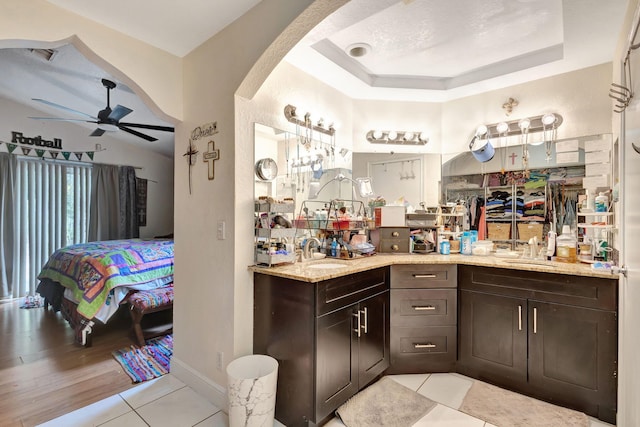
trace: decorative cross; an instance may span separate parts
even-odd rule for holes
[[[220,158],[220,149],[214,149],[214,141],[212,140],[208,142],[208,151],[203,153],[203,161],[208,163],[208,179],[213,181],[214,177],[214,161]]]
[[[189,193],[191,194],[192,185],[191,184],[191,169],[195,162],[197,155],[198,152],[192,144],[191,139],[189,142],[189,148],[187,152],[182,155],[187,157],[189,170],[188,174],[189,178]]]
[[[513,152],[512,152],[510,156],[507,157],[510,157],[512,161],[512,165],[516,164],[515,163],[515,159],[517,156],[518,155]]]

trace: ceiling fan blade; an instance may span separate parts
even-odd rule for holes
[[[80,115],[97,120],[97,118],[88,114],[69,108],[43,99],[37,98],[32,98],[32,100],[51,106],[60,109],[71,112],[72,113]]]
[[[122,125],[124,124],[119,124],[118,127],[120,129],[131,134],[139,137],[151,142],[155,141],[158,139],[151,136],[142,133],[132,129],[130,129],[125,126]]]
[[[174,127],[164,126],[150,125],[146,124],[130,123],[124,123],[122,122],[118,124],[129,127],[134,127],[161,131],[174,132]]]
[[[105,132],[105,130],[98,128],[97,128],[88,136],[97,137],[102,136]]]
[[[112,111],[109,115],[108,118],[111,120],[118,121],[124,117],[134,111],[130,109],[121,105],[117,105]]]
[[[98,122],[97,120],[74,119],[67,118],[49,117],[29,117],[27,118],[38,120],[62,121],[73,122],[99,123]]]

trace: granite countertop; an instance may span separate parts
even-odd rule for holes
[[[573,264],[557,262],[526,259],[506,259],[493,256],[423,254],[375,254],[377,255],[349,260],[327,258],[320,260],[284,264],[270,267],[255,265],[248,267],[252,271],[269,275],[287,278],[311,283],[396,264],[456,264],[471,265],[541,272],[613,279],[618,279],[619,275],[607,270],[593,270],[589,264],[577,263]],[[320,268],[322,264],[328,265],[341,264],[345,267],[338,267]]]

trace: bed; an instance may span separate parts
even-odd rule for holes
[[[55,311],[60,311],[76,332],[76,341],[85,346],[91,345],[90,335],[95,321],[106,323],[131,293],[136,291],[149,290],[172,285],[174,265],[174,243],[172,239],[130,239],[93,242],[68,246],[55,251],[50,257],[38,275],[39,283],[37,291],[45,300],[45,308],[51,305]]]

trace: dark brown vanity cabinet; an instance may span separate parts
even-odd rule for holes
[[[385,371],[389,365],[389,269],[385,267],[314,283],[306,283],[290,279],[256,273],[254,277],[254,353],[270,355],[278,360],[279,366],[276,402],[276,419],[287,426],[312,426],[326,421],[339,406]]]
[[[457,372],[551,402],[578,410],[615,424],[617,375],[617,280],[470,266],[459,266],[459,335]]]
[[[457,265],[391,265],[391,366],[387,373],[417,373],[450,372],[455,371],[457,335]]]

